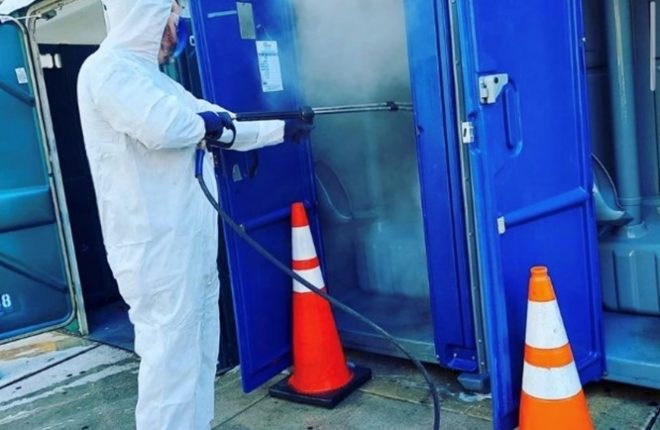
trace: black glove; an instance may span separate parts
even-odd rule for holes
[[[311,132],[314,128],[313,122],[311,121],[300,119],[293,119],[291,120],[286,120],[285,123],[284,136],[285,140],[290,140],[294,143],[300,143],[301,139],[307,138]]]
[[[230,143],[222,143],[222,146],[229,147],[233,144],[236,136],[236,131],[235,126],[231,117],[227,112],[213,112],[209,111],[207,112],[197,113],[204,121],[206,132],[205,138],[212,140],[219,141],[225,130],[230,130],[233,134],[232,139]]]

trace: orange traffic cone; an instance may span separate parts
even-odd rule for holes
[[[314,405],[332,408],[352,392],[371,378],[371,370],[346,363],[345,357],[329,303],[294,279],[293,286],[293,375],[269,389],[272,396]],[[292,248],[293,258],[292,267],[295,272],[318,288],[325,291],[325,285],[304,206],[301,202],[292,205]]]
[[[547,268],[539,266],[531,268],[531,277],[529,283],[529,292],[523,377],[520,410],[520,430],[585,430],[594,429],[572,353]]]

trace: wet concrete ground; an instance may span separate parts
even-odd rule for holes
[[[58,332],[54,332],[0,346],[0,429],[23,430],[120,430],[133,428],[133,409],[136,401],[138,360],[132,353]],[[349,353],[352,360],[370,366],[374,372],[374,379],[336,408],[330,411],[286,402],[270,398],[265,387],[246,396],[240,388],[240,378],[237,368],[218,378],[216,385],[216,417],[213,429],[230,430],[262,429],[293,430],[342,430],[430,429],[432,420],[430,397],[421,378],[410,364],[400,360],[361,353]],[[592,415],[598,430],[660,430],[660,392],[606,382],[586,387]],[[464,392],[456,381],[456,374],[434,367],[431,371],[442,398],[442,429],[490,429],[491,397]]]

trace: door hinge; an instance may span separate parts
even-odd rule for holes
[[[466,144],[470,144],[475,142],[475,130],[473,122],[461,122],[461,139],[462,143]]]
[[[495,104],[503,89],[509,83],[509,78],[508,74],[494,74],[480,77],[479,80],[479,84],[480,100],[482,104]]]
[[[63,69],[63,64],[61,56],[58,52],[57,54],[40,54],[40,61],[42,69]]]

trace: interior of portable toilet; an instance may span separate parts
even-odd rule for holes
[[[318,118],[312,138],[312,152],[326,279],[335,296],[373,320],[401,340],[421,360],[448,363],[459,354],[471,365],[456,359],[455,367],[460,370],[477,369],[469,298],[465,291],[467,284],[467,267],[463,249],[454,250],[457,239],[462,236],[462,205],[459,192],[454,191],[460,182],[457,169],[450,173],[450,165],[458,166],[457,154],[445,147],[441,129],[428,129],[423,137],[416,135],[413,111],[393,113],[362,113]],[[413,102],[409,56],[420,55],[421,47],[408,51],[409,43],[418,43],[418,36],[413,33],[409,42],[405,4],[401,0],[329,3],[294,1],[298,86],[302,101],[313,106],[328,106],[388,101]],[[355,319],[338,312],[337,319],[346,345],[382,353],[399,353]],[[441,116],[440,93],[435,105],[426,108]],[[437,189],[422,205],[424,192]],[[436,340],[448,350],[436,353]],[[427,250],[428,241],[444,242]],[[442,323],[434,324],[434,320],[443,319],[438,308],[447,315]],[[415,71],[414,78],[422,79],[425,72]],[[429,271],[429,258],[434,267]],[[455,322],[449,323],[450,314]]]
[[[603,318],[608,377],[614,380],[660,388],[660,273],[656,262],[660,251],[660,160],[656,81],[658,74],[656,43],[657,31],[655,24],[658,15],[653,3],[616,1],[605,2],[587,1],[585,5],[586,62],[589,88],[592,138],[596,184],[602,191],[607,208],[597,205],[602,291],[604,310]],[[620,216],[612,216],[613,209]]]
[[[480,241],[480,267],[472,258],[472,219],[463,215],[474,208],[478,225],[485,194],[472,199],[464,183],[480,165],[465,160],[474,154],[461,145],[458,127],[470,98],[453,79],[449,24],[466,26],[467,16],[487,34],[485,17],[542,26],[568,9],[579,17],[575,2],[565,2],[555,15],[541,13],[540,2],[533,2],[506,16],[486,13],[489,6],[477,1],[473,9],[446,10],[442,3],[395,0],[332,3],[328,6],[312,0],[252,2],[198,1],[192,6],[205,96],[236,111],[296,109],[300,104],[327,105],[392,100],[414,103],[415,116],[405,112],[366,114],[317,119],[311,142],[290,144],[243,154],[225,152],[219,161],[223,204],[246,230],[286,262],[290,257],[288,207],[292,201],[303,200],[309,209],[330,291],[389,330],[420,358],[473,374],[485,371],[484,342],[497,342],[489,307],[502,304],[486,296],[483,316],[476,276],[481,275],[482,292],[502,287],[502,300],[509,300],[512,289],[522,293],[508,304],[509,315],[497,323],[509,332],[501,348],[518,352],[498,358],[494,347],[489,354],[491,378],[519,382],[524,322],[524,269],[510,279],[505,267],[528,264],[524,258],[506,252],[520,238],[549,239],[521,221],[517,231],[510,216],[500,258]],[[635,223],[634,196],[621,209],[599,162],[595,163],[599,188],[609,209],[634,215],[614,220],[601,211],[601,222],[577,230],[586,237],[565,255],[589,254],[598,228],[604,307],[603,323],[608,374],[611,379],[659,388],[660,283],[654,270],[659,187],[655,93],[650,91],[649,39],[650,20],[648,5],[634,2],[628,19],[624,1],[613,1],[611,15],[594,0],[584,0],[590,113],[594,152],[614,177],[620,197],[627,197],[619,156],[630,149],[616,152],[620,115],[629,115],[628,135],[637,143],[642,224]],[[69,136],[79,128],[72,92],[75,70],[98,41],[63,41],[52,38],[47,27],[42,28],[41,58],[84,295],[90,310],[117,303],[119,297],[105,263],[80,139]],[[253,389],[290,363],[290,283],[231,234],[226,235],[240,342],[245,389]],[[551,261],[561,307],[584,381],[600,378],[600,305],[584,301],[601,299],[597,291],[580,292],[599,285],[598,272],[580,266],[587,258],[574,262]],[[609,84],[606,29],[621,28],[617,41],[631,37],[632,68]],[[392,348],[341,314],[336,314],[345,344],[390,355]],[[532,71],[544,77],[552,72],[540,69],[526,72],[522,65],[518,76],[509,69],[512,82],[505,97],[520,97],[520,110],[545,101],[528,89]],[[495,409],[507,409],[515,400],[518,382],[494,382]],[[470,45],[464,34],[458,43],[463,50],[463,79],[469,69],[481,73],[499,71],[497,58],[481,71],[467,55]],[[516,142],[534,139],[534,131],[524,125],[503,159],[516,159],[535,146],[518,147]],[[545,39],[549,51],[576,47],[556,34]],[[255,40],[277,40],[279,65],[273,61],[273,54]],[[575,31],[567,36],[576,36],[581,26],[573,22],[544,32]],[[492,259],[494,273],[504,272],[505,285],[488,274],[486,259]],[[616,108],[623,99],[634,100],[634,115]],[[612,50],[609,71],[626,62]],[[557,122],[583,119],[564,105],[569,117],[560,117]],[[572,213],[558,216],[555,226],[567,222]],[[571,68],[556,75],[570,81]],[[590,184],[588,173],[580,172],[580,180]],[[477,139],[498,135],[482,132]],[[571,276],[586,283],[571,284]],[[555,246],[567,241],[555,237]]]

